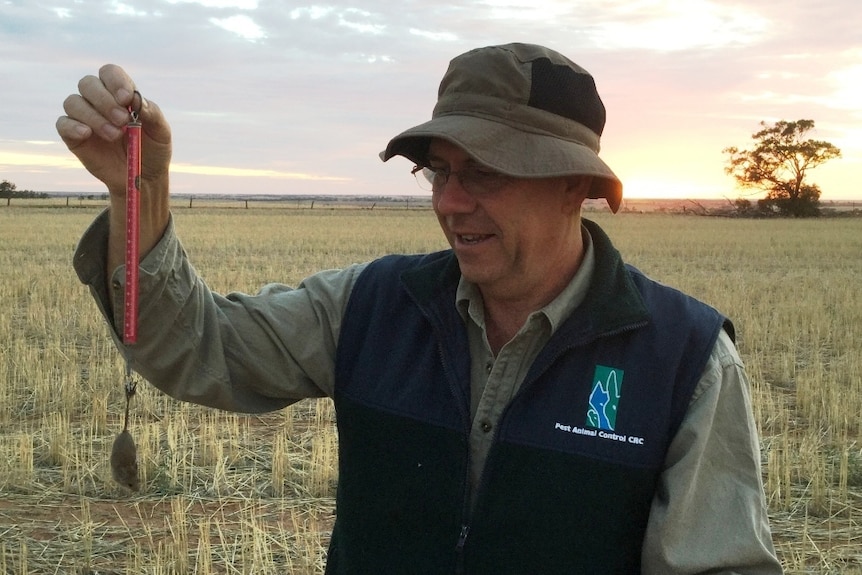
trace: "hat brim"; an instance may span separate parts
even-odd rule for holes
[[[614,214],[618,211],[622,197],[622,184],[607,164],[599,158],[596,152],[579,142],[566,140],[555,136],[518,129],[487,118],[457,114],[440,116],[407,130],[393,138],[380,156],[384,162],[397,155],[401,155],[420,165],[426,165],[429,142],[433,138],[440,138],[460,147],[477,162],[500,173],[519,178],[539,178],[578,175],[594,176],[589,198],[605,198]]]

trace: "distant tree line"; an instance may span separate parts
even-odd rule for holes
[[[29,198],[44,199],[50,197],[46,192],[36,192],[29,190],[18,190],[16,184],[13,183],[7,180],[3,180],[0,184],[0,199],[7,199],[7,206],[12,198]]]
[[[771,125],[760,121],[761,129],[753,134],[754,146],[749,149],[741,149],[731,145],[722,151],[729,157],[725,171],[734,178],[740,188],[756,189],[767,194],[755,204],[745,198],[739,198],[734,203],[735,213],[745,216],[776,216],[807,217],[820,216],[820,187],[808,181],[809,171],[830,160],[841,157],[841,150],[829,142],[806,138],[807,133],[814,128],[814,120],[803,119],[791,122],[780,120]],[[49,194],[18,189],[14,183],[4,180],[0,184],[0,199],[7,198],[7,206],[12,198],[47,198]],[[192,197],[188,206],[192,208]]]

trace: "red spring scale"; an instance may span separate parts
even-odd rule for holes
[[[125,265],[124,320],[123,342],[128,345],[136,343],[137,337],[138,303],[138,287],[140,216],[141,143],[142,127],[140,120],[140,109],[136,110],[129,106],[131,120],[127,126],[127,161],[128,169],[126,193]],[[135,94],[140,98],[140,94],[136,90]]]

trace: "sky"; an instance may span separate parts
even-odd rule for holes
[[[608,113],[600,155],[623,181],[625,198],[761,198],[763,193],[739,189],[725,172],[727,147],[749,148],[761,122],[815,120],[814,138],[835,144],[843,155],[809,172],[810,181],[822,188],[821,200],[862,200],[862,4],[857,0],[499,0],[462,1],[362,0],[315,3],[261,0],[0,0],[0,180],[10,180],[20,189],[91,194],[106,191],[78,163],[57,136],[54,125],[66,96],[77,91],[78,80],[110,62],[126,68],[145,97],[159,104],[172,126],[174,148],[171,181],[173,193],[420,195],[410,173],[411,163],[400,157],[383,164],[377,155],[394,135],[430,118],[440,80],[452,58],[474,47],[513,42],[540,43],[562,53],[592,73]]]

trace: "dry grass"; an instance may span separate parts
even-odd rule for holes
[[[124,370],[91,300],[72,274],[70,260],[77,238],[98,211],[93,205],[47,208],[34,206],[0,207],[0,489],[0,573],[320,573],[333,517],[336,442],[330,401],[306,401],[279,412],[251,418],[174,402],[145,385],[133,404],[132,431],[138,443],[144,489],[130,496],[112,483],[107,461],[112,439],[122,426]],[[679,287],[720,308],[734,319],[752,382],[756,418],[762,433],[764,478],[776,544],[788,573],[862,573],[862,327],[862,304],[857,293],[862,280],[862,220],[784,221],[744,221],[647,214],[593,215],[611,235],[627,259],[652,276]],[[252,292],[271,280],[294,284],[314,270],[366,260],[384,253],[426,251],[444,247],[433,217],[428,211],[285,209],[180,209],[175,214],[184,244],[201,273],[215,289]]]

